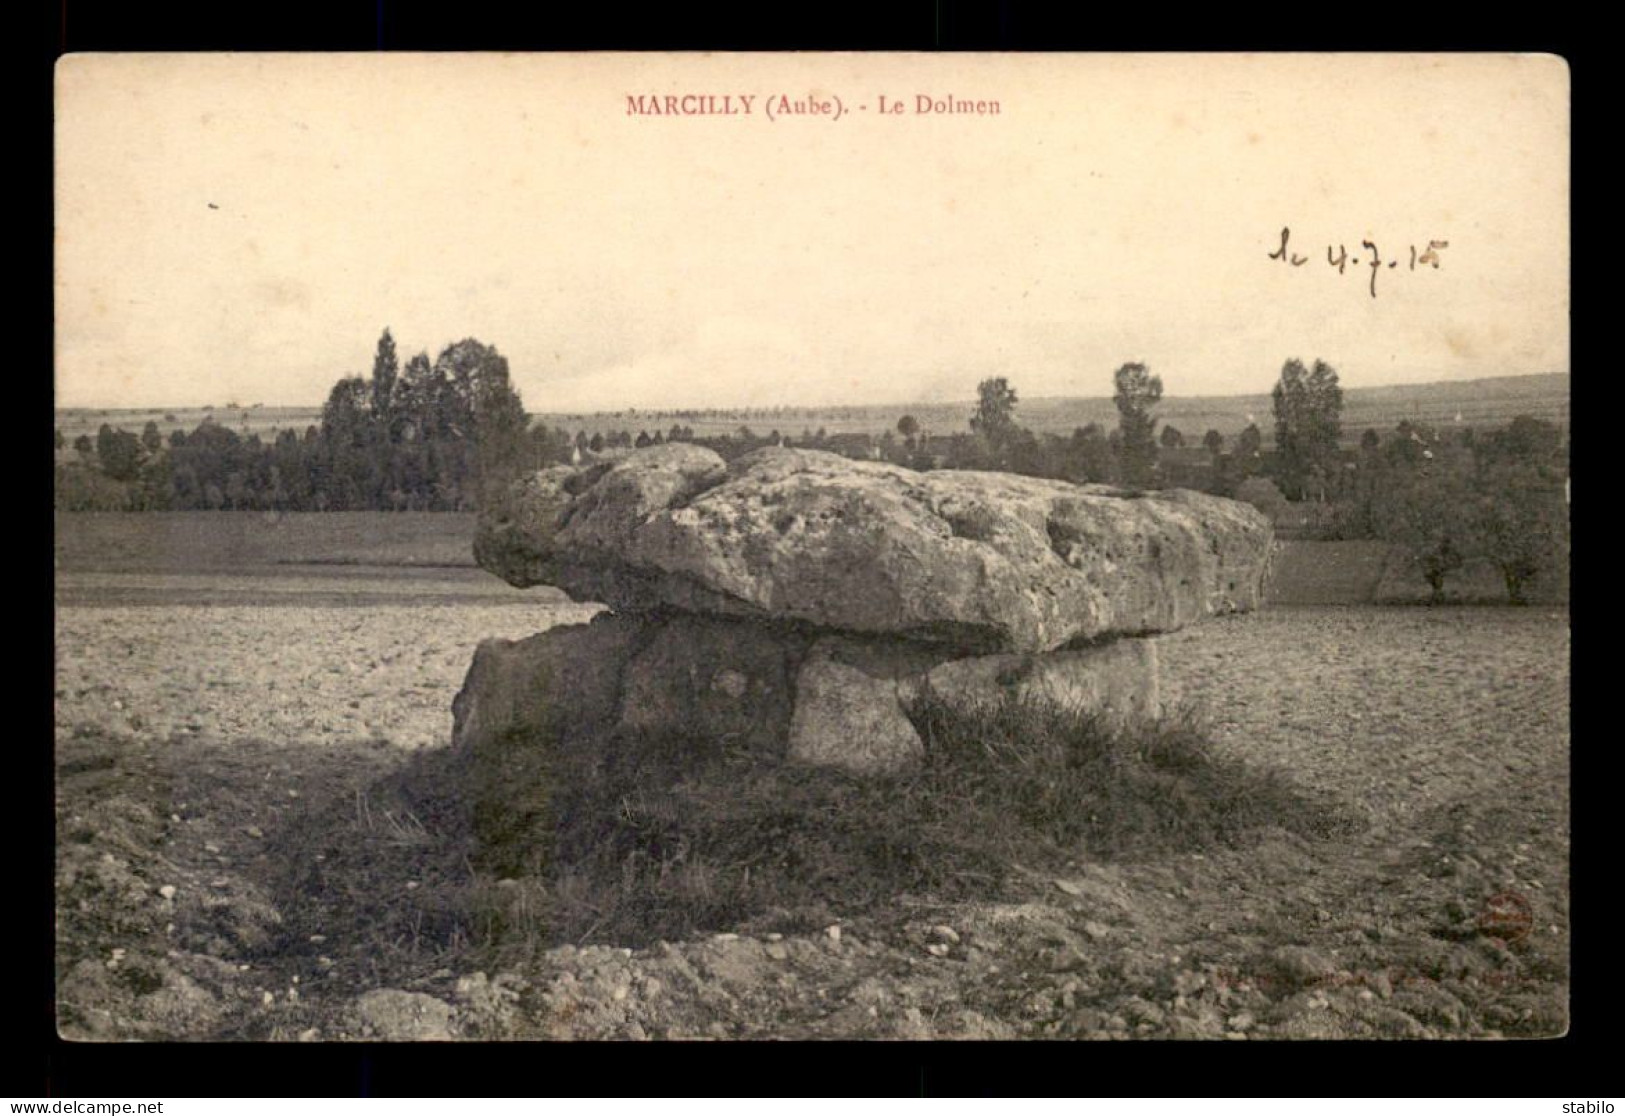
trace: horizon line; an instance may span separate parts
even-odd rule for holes
[[[593,410],[570,409],[566,410],[526,409],[526,415],[600,415],[633,412],[656,414],[716,411],[813,411],[843,408],[867,409],[975,405],[975,397],[968,396],[962,399],[831,403],[783,403],[766,405],[738,404],[603,407]],[[179,404],[175,403],[122,406],[93,403],[53,406],[53,413],[89,411],[138,413],[171,410],[242,410],[265,409],[321,411],[325,402],[234,404],[229,401],[224,403]],[[1465,378],[1387,383],[1344,387],[1344,393],[1401,388],[1420,388],[1444,385],[1467,385],[1489,381],[1545,377],[1572,376],[1571,370],[1522,373],[1507,373]],[[1219,393],[1166,394],[1161,403],[1179,400],[1218,400],[1269,395],[1270,388],[1260,390]],[[1049,394],[1024,397],[1023,402],[1037,403],[1054,400],[1111,401],[1110,394],[1092,395]]]

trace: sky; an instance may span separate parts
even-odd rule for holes
[[[1328,360],[1347,387],[1569,370],[1569,75],[1550,55],[93,55],[65,57],[56,72],[56,393],[58,406],[318,405],[339,376],[369,374],[378,334],[388,326],[405,357],[471,336],[499,348],[530,411],[936,402],[973,398],[978,380],[1002,374],[1026,396],[1109,396],[1114,368],[1142,360],[1176,396],[1267,392],[1287,357]],[[750,114],[654,115],[629,112],[629,98],[670,96],[752,98]],[[998,114],[917,112],[920,100],[998,103]],[[765,114],[780,99],[840,106],[840,115]],[[1439,267],[1410,265],[1436,239]]]

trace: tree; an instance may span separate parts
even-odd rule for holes
[[[1519,415],[1505,428],[1491,432],[1476,451],[1485,466],[1496,468],[1514,468],[1525,467],[1554,478],[1566,473],[1567,465],[1561,429],[1552,423],[1525,415]]]
[[[1483,555],[1501,573],[1511,604],[1524,604],[1528,585],[1543,574],[1565,566],[1568,559],[1568,520],[1563,471],[1555,465],[1561,442],[1553,425],[1520,415],[1508,428],[1492,433],[1478,456],[1477,497],[1475,508],[1476,539]]]
[[[1174,426],[1168,425],[1163,428],[1160,438],[1160,443],[1163,448],[1170,449],[1176,449],[1184,447],[1184,438],[1182,432]]]
[[[1153,482],[1157,456],[1155,437],[1156,421],[1150,410],[1161,400],[1163,388],[1160,378],[1152,375],[1143,363],[1128,363],[1121,366],[1114,375],[1114,402],[1119,413],[1119,454],[1123,479],[1126,484],[1136,487],[1149,487]]]
[[[54,448],[60,451],[66,444],[66,440],[60,429],[56,428],[54,438]]]
[[[1311,370],[1295,357],[1285,363],[1272,395],[1275,424],[1275,441],[1278,458],[1277,474],[1289,499],[1301,499],[1310,485],[1323,496],[1325,480],[1333,475],[1337,467],[1342,395],[1335,369],[1317,358]]]
[[[995,452],[1007,445],[1015,432],[1014,412],[1018,401],[1017,393],[1004,376],[982,380],[978,386],[978,402],[976,410],[970,420],[970,429],[981,436]]]
[[[1477,537],[1483,554],[1501,573],[1510,604],[1525,605],[1528,583],[1567,560],[1567,516],[1561,493],[1540,482],[1538,478],[1527,476],[1479,497],[1477,504]]]
[[[1241,502],[1249,504],[1273,519],[1280,514],[1286,503],[1284,496],[1274,482],[1264,477],[1252,477],[1243,481],[1236,487],[1233,498]]]
[[[1255,465],[1264,448],[1264,431],[1258,429],[1258,422],[1250,422],[1235,441],[1235,454],[1251,466]]]
[[[1113,452],[1105,432],[1098,423],[1091,422],[1085,426],[1074,428],[1068,448],[1069,468],[1072,479],[1085,483],[1109,483],[1113,478]]]
[[[347,448],[364,446],[368,441],[371,429],[370,414],[371,391],[367,382],[359,377],[347,377],[335,383],[323,408],[321,421],[322,437],[330,446]]]
[[[1376,430],[1369,428],[1361,435],[1358,464],[1341,495],[1344,506],[1343,517],[1347,527],[1347,537],[1367,539],[1380,537],[1379,516],[1380,504],[1391,482],[1390,469],[1380,449],[1381,440]]]
[[[144,453],[140,439],[134,434],[121,430],[115,430],[104,423],[99,429],[96,442],[96,454],[103,471],[109,477],[115,480],[126,481],[134,480],[138,476]]]
[[[896,428],[898,433],[904,438],[906,443],[911,445],[920,428],[918,421],[910,414],[905,414],[898,420]]]
[[[1044,445],[1032,431],[1018,425],[1013,432],[1000,461],[1000,467],[1021,475],[1032,476],[1043,476],[1048,471]]]
[[[141,442],[145,450],[149,453],[155,453],[162,447],[163,440],[156,422],[150,420],[145,424],[141,437]]]
[[[82,455],[90,455],[94,450],[94,445],[91,438],[88,434],[81,434],[73,441],[73,446],[76,451]]]
[[[397,429],[401,439],[421,442],[439,437],[445,432],[440,411],[450,390],[443,377],[432,365],[426,352],[420,352],[409,359],[393,393]]]
[[[1432,457],[1432,447],[1439,441],[1433,428],[1425,424],[1414,424],[1407,420],[1401,420],[1393,434],[1383,444],[1382,453],[1387,464],[1403,473],[1413,473],[1422,469]]]
[[[1217,429],[1209,429],[1204,436],[1203,445],[1213,457],[1218,457],[1222,452],[1224,444],[1224,437]]]
[[[472,447],[472,489],[466,494],[482,504],[522,473],[529,422],[521,398],[510,382],[508,361],[495,348],[468,337],[445,348],[435,360],[434,385],[440,398],[439,424],[441,436],[470,443]]]
[[[172,469],[170,480],[170,490],[172,506],[182,509],[194,509],[201,503],[200,487],[195,471],[189,465],[183,464]]]
[[[1402,548],[1429,585],[1433,601],[1442,600],[1446,579],[1462,567],[1475,550],[1475,522],[1470,491],[1458,469],[1443,469],[1407,477],[1397,476],[1380,501],[1377,516],[1381,538]]]

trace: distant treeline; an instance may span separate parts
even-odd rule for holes
[[[507,361],[495,348],[470,338],[447,346],[433,362],[421,352],[400,368],[393,339],[387,329],[378,343],[372,376],[342,378],[331,390],[319,423],[301,433],[285,429],[268,442],[257,433],[240,434],[208,417],[190,432],[175,430],[165,439],[150,421],[139,435],[103,424],[94,439],[82,434],[73,445],[81,460],[58,465],[56,504],[66,510],[224,509],[229,510],[468,510],[478,505],[482,491],[507,483],[524,467],[528,423],[519,394],[511,386]]]

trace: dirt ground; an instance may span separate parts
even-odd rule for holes
[[[428,839],[421,820],[368,792],[412,752],[445,744],[452,700],[480,638],[520,636],[591,613],[552,597],[521,604],[483,600],[456,577],[412,583],[434,603],[400,604],[389,588],[271,587],[222,574],[178,588],[78,575],[59,602],[57,621],[59,1027],[67,1037],[325,1040],[379,1038],[1270,1038],[1554,1036],[1567,1028],[1569,614],[1553,609],[1283,608],[1212,621],[1159,639],[1165,700],[1202,709],[1219,747],[1332,794],[1371,822],[1360,836],[1316,842],[1269,830],[1247,848],[1129,863],[1081,863],[1065,874],[1029,874],[1024,901],[943,906],[901,895],[886,919],[849,921],[805,937],[719,935],[632,952],[609,945],[559,947],[507,968],[468,943],[435,940],[436,912],[425,888],[422,925],[385,958],[278,897],[290,835],[351,804],[400,856],[380,861],[376,887],[413,890],[413,852]]]

